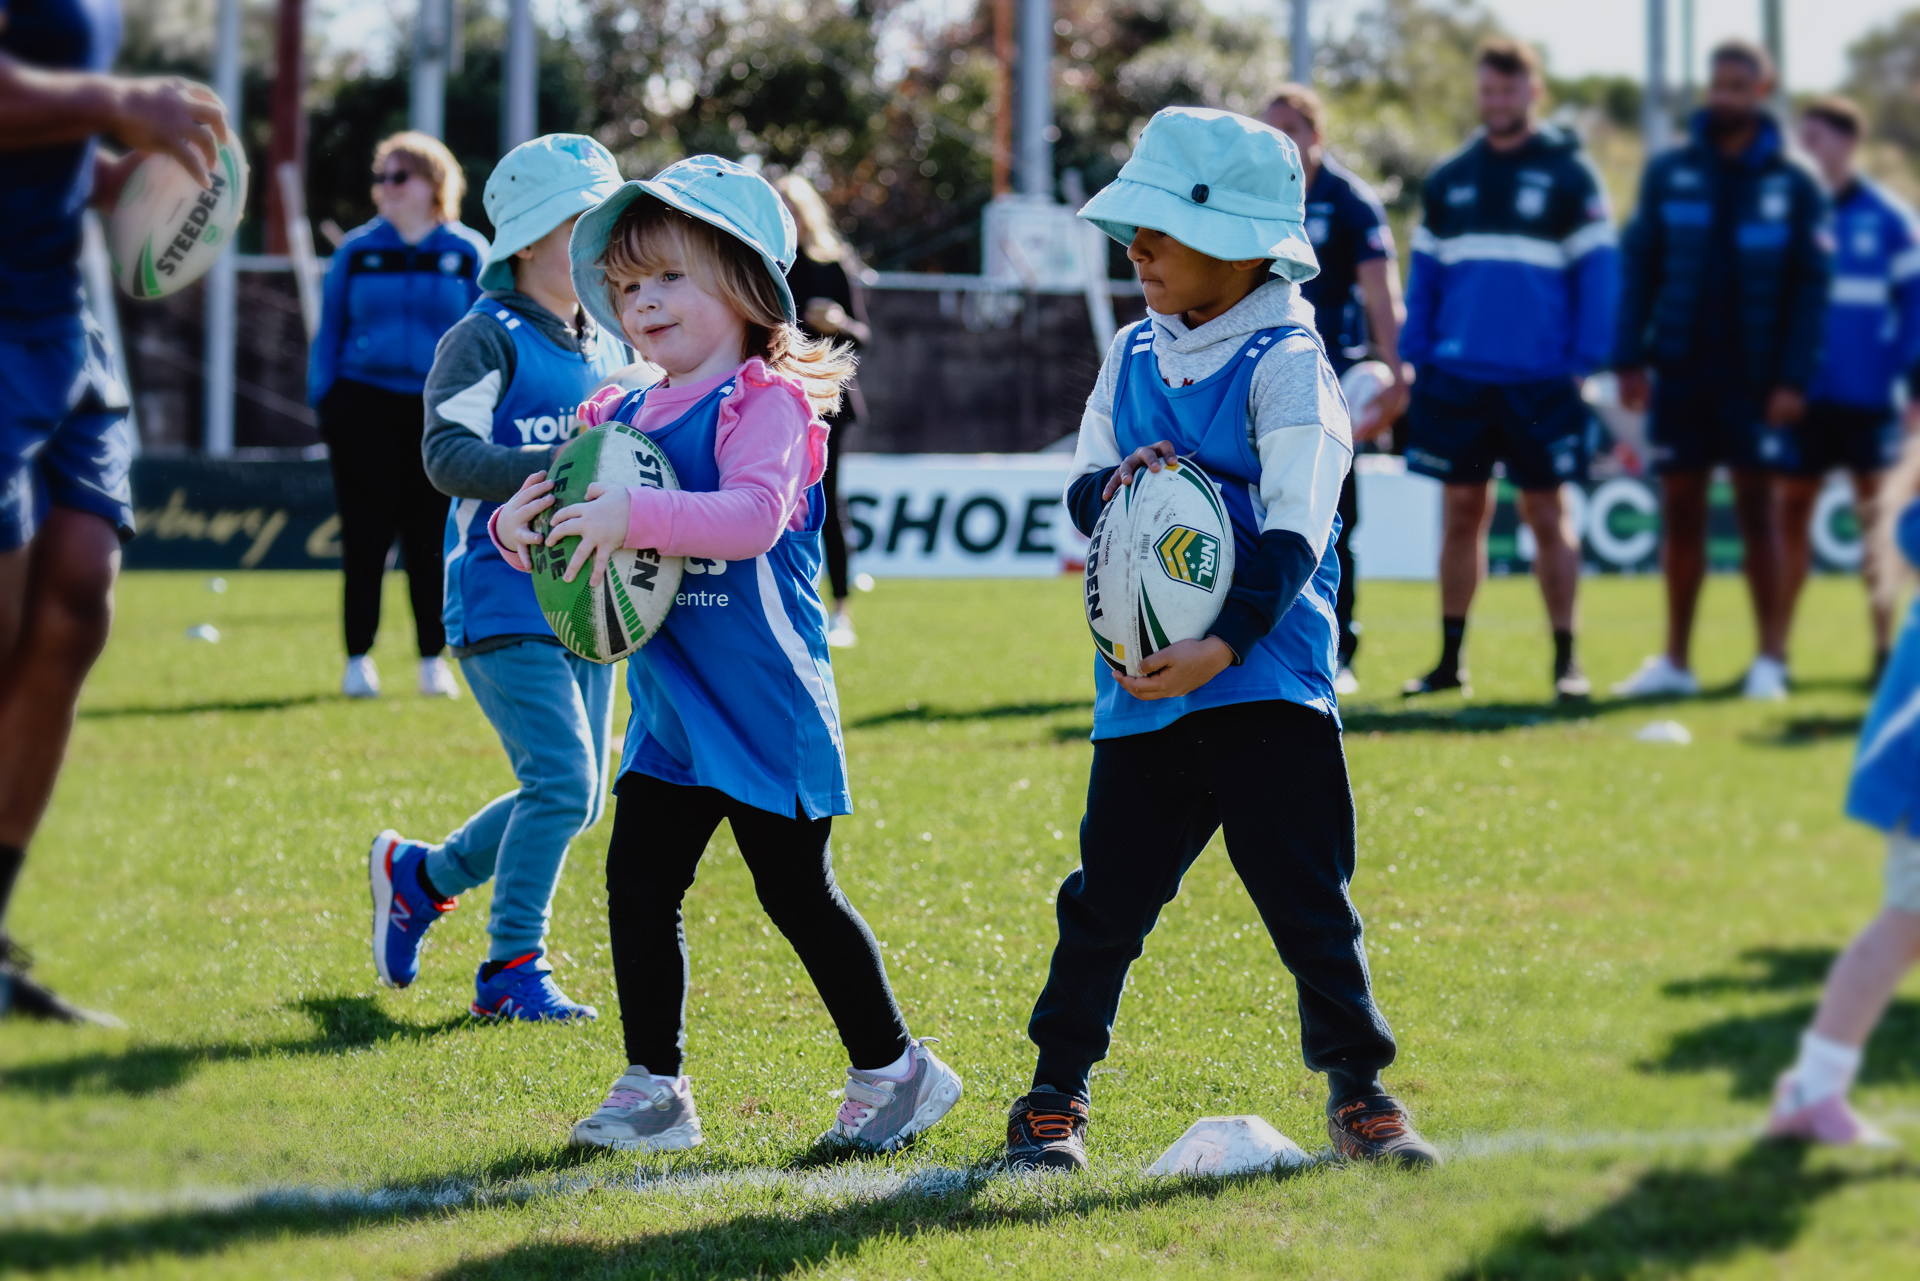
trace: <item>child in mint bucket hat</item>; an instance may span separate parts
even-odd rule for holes
[[[640,392],[611,389],[588,402],[582,421],[623,423],[653,439],[672,463],[679,491],[589,486],[586,501],[554,512],[548,542],[580,536],[567,572],[601,574],[610,551],[621,546],[686,557],[687,578],[659,632],[627,661],[632,710],[616,790],[619,801],[607,858],[608,917],[627,1062],[599,1108],[573,1128],[574,1143],[616,1149],[678,1150],[703,1140],[684,1060],[688,969],[681,903],[716,826],[727,821],[771,920],[792,944],[820,992],[849,1056],[844,1095],[823,1143],[892,1151],[943,1117],[961,1097],[962,1080],[907,1030],[872,933],[836,883],[829,840],[833,818],[852,807],[819,578],[829,414],[852,372],[851,356],[800,331],[785,276],[796,251],[796,226],[775,190],[747,167],[702,155],[622,187],[580,218],[571,240],[572,277],[584,305],[606,327],[618,327],[664,378]],[[518,564],[536,541],[532,518],[551,504],[551,485],[536,477],[499,515],[494,535]]]
[[[493,880],[487,955],[476,976],[472,1013],[534,1021],[592,1020],[597,1012],[559,989],[546,958],[553,897],[571,840],[598,820],[604,809],[613,689],[611,670],[572,655],[555,641],[526,576],[508,565],[485,535],[491,515],[572,435],[575,407],[631,357],[617,335],[582,315],[573,291],[567,251],[573,220],[621,185],[612,154],[590,137],[558,133],[530,141],[502,157],[486,183],[483,200],[496,234],[479,280],[485,292],[440,341],[425,387],[424,463],[430,483],[450,497],[444,540],[443,623],[467,684],[498,734],[519,786],[486,805],[441,843],[425,843],[383,831],[369,855],[375,969],[382,982],[401,988],[415,981],[427,933],[465,891]]]
[[[1066,502],[1075,525],[1090,536],[1105,504],[1143,467],[1154,471],[1176,456],[1196,462],[1215,482],[1234,525],[1236,567],[1230,596],[1210,635],[1162,649],[1135,678],[1095,661],[1094,753],[1078,865],[1056,895],[1059,938],[1028,1029],[1040,1052],[1031,1087],[1009,1110],[1008,1156],[1014,1168],[1084,1167],[1092,1066],[1107,1056],[1128,968],[1189,865],[1218,829],[1298,988],[1305,1066],[1329,1077],[1328,1132],[1341,1154],[1418,1166],[1439,1160],[1378,1076],[1395,1058],[1396,1043],[1372,996],[1360,919],[1347,892],[1355,861],[1355,820],[1334,693],[1337,504],[1352,452],[1347,408],[1298,285],[1319,270],[1304,229],[1303,172],[1294,144],[1274,128],[1225,111],[1172,107],[1153,116],[1118,178],[1080,212],[1126,246],[1148,299],[1149,315],[1114,338],[1084,414]]]

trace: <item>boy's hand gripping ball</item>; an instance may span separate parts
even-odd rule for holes
[[[156,152],[140,162],[126,181],[107,225],[107,240],[117,282],[128,295],[139,300],[168,296],[201,278],[227,248],[246,206],[248,170],[238,139],[232,135],[218,144],[209,187],[203,189],[178,159]]]
[[[656,550],[614,550],[599,587],[590,586],[590,567],[583,567],[571,583],[564,581],[565,570],[580,538],[569,536],[556,545],[534,544],[527,548],[536,598],[557,638],[571,651],[595,663],[613,663],[634,653],[657,633],[676,596],[683,572],[683,557],[660,555]],[[568,505],[586,501],[587,488],[594,483],[677,491],[680,487],[669,460],[652,440],[627,424],[615,422],[587,430],[562,449],[550,469],[553,503],[535,518],[534,528],[545,538],[555,513]]]
[[[1138,677],[1148,656],[1178,641],[1204,638],[1224,605],[1234,574],[1234,537],[1230,517],[1211,479],[1189,459],[1168,460],[1157,473],[1142,466],[1105,506],[1093,532],[1084,572],[1086,617],[1098,651],[1114,671]]]

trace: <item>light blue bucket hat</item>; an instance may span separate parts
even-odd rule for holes
[[[1129,244],[1140,226],[1159,231],[1204,254],[1221,260],[1273,259],[1271,273],[1296,283],[1314,278],[1321,268],[1305,230],[1305,182],[1297,147],[1285,134],[1258,121],[1227,111],[1190,107],[1168,107],[1152,116],[1116,180],[1096,194],[1078,213],[1120,243]]]
[[[483,290],[513,289],[512,257],[516,251],[528,247],[572,217],[594,207],[622,184],[616,159],[606,147],[590,137],[576,134],[550,134],[521,144],[502,157],[488,177],[483,193],[483,207],[496,232],[478,282]]]
[[[755,172],[735,162],[714,155],[700,155],[677,161],[648,180],[626,182],[578,220],[570,244],[572,278],[579,300],[596,322],[617,334],[622,332],[619,315],[608,300],[600,259],[619,216],[634,201],[648,195],[689,216],[709,224],[746,244],[759,255],[776,283],[786,320],[797,321],[797,311],[785,276],[798,251],[795,222],[776,190]]]

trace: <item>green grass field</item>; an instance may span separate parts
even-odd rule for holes
[[[1479,697],[1408,712],[1386,694],[1433,656],[1435,595],[1424,585],[1367,585],[1362,693],[1347,717],[1362,850],[1357,882],[1382,1003],[1404,1047],[1388,1078],[1451,1160],[1429,1176],[1325,1165],[1283,1179],[1152,1180],[1140,1171],[1198,1115],[1259,1112],[1311,1151],[1324,1147],[1321,1082],[1299,1065],[1294,991],[1217,844],[1196,865],[1133,973],[1112,1056],[1098,1076],[1088,1176],[1014,1181],[993,1171],[1006,1106],[1032,1066],[1023,1026],[1051,945],[1053,890],[1072,867],[1088,765],[1092,658],[1072,582],[888,583],[857,602],[862,644],[838,661],[858,812],[835,829],[842,882],[876,929],[915,1033],[936,1036],[969,1090],[950,1120],[902,1156],[828,1166],[809,1156],[845,1067],[821,1001],[756,906],[743,864],[721,833],[688,903],[694,971],[689,1064],[710,1142],[679,1159],[575,1155],[564,1140],[623,1064],[598,882],[610,818],[577,843],[557,904],[554,949],[564,986],[605,1012],[592,1028],[492,1027],[464,1017],[487,914],[483,890],[435,933],[419,984],[400,994],[376,987],[367,951],[366,842],[385,825],[435,839],[511,781],[495,739],[472,702],[429,704],[414,695],[397,583],[379,655],[394,695],[365,705],[337,698],[337,580],[327,575],[239,575],[218,595],[197,575],[141,574],[123,582],[116,635],[85,697],[66,775],[15,902],[12,924],[57,988],[126,1017],[128,1032],[0,1024],[0,1273],[214,1276],[1075,1276],[1576,1277],[1904,1275],[1920,1255],[1920,1174],[1902,1158],[1772,1148],[1753,1142],[1772,1076],[1788,1061],[1832,955],[1879,903],[1879,840],[1839,817],[1866,660],[1858,584],[1816,582],[1795,645],[1800,691],[1787,705],[1748,706],[1729,691],[1751,652],[1742,594],[1732,579],[1711,583],[1698,651],[1713,697],[1665,708],[1606,703],[1566,716],[1547,706],[1545,626],[1530,582],[1491,582],[1469,639]],[[1605,578],[1585,585],[1585,663],[1602,684],[1631,670],[1659,633],[1655,581]],[[1909,1142],[1920,1142],[1920,987],[1909,986],[1868,1054],[1859,1101]],[[1686,747],[1635,742],[1644,723],[1672,715],[1695,734]],[[223,634],[214,646],[183,638],[204,621]]]

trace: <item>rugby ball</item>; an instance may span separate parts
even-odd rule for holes
[[[615,550],[598,588],[591,585],[590,561],[569,584],[563,575],[580,538],[568,536],[552,547],[537,543],[528,548],[536,599],[557,638],[571,651],[594,663],[611,664],[636,652],[659,631],[680,586],[685,560],[650,550]],[[536,518],[535,529],[545,537],[554,514],[568,505],[586,501],[588,487],[594,483],[677,491],[680,487],[669,459],[651,439],[628,424],[613,422],[587,430],[563,448],[551,468],[554,503]]]
[[[1366,419],[1373,401],[1393,383],[1392,371],[1383,361],[1369,360],[1356,363],[1340,377],[1341,388],[1349,409],[1350,423],[1356,428]]]
[[[1168,460],[1158,473],[1143,468],[1106,504],[1092,534],[1084,572],[1085,612],[1098,652],[1114,671],[1138,677],[1150,655],[1178,641],[1203,638],[1219,615],[1230,590],[1234,569],[1234,539],[1230,518],[1212,480],[1189,459]]]
[[[151,154],[135,168],[124,186],[109,221],[107,238],[117,284],[134,299],[154,299],[172,294],[202,277],[228,246],[245,208],[248,170],[237,138],[219,143],[208,187],[203,189],[186,168],[170,155]]]

